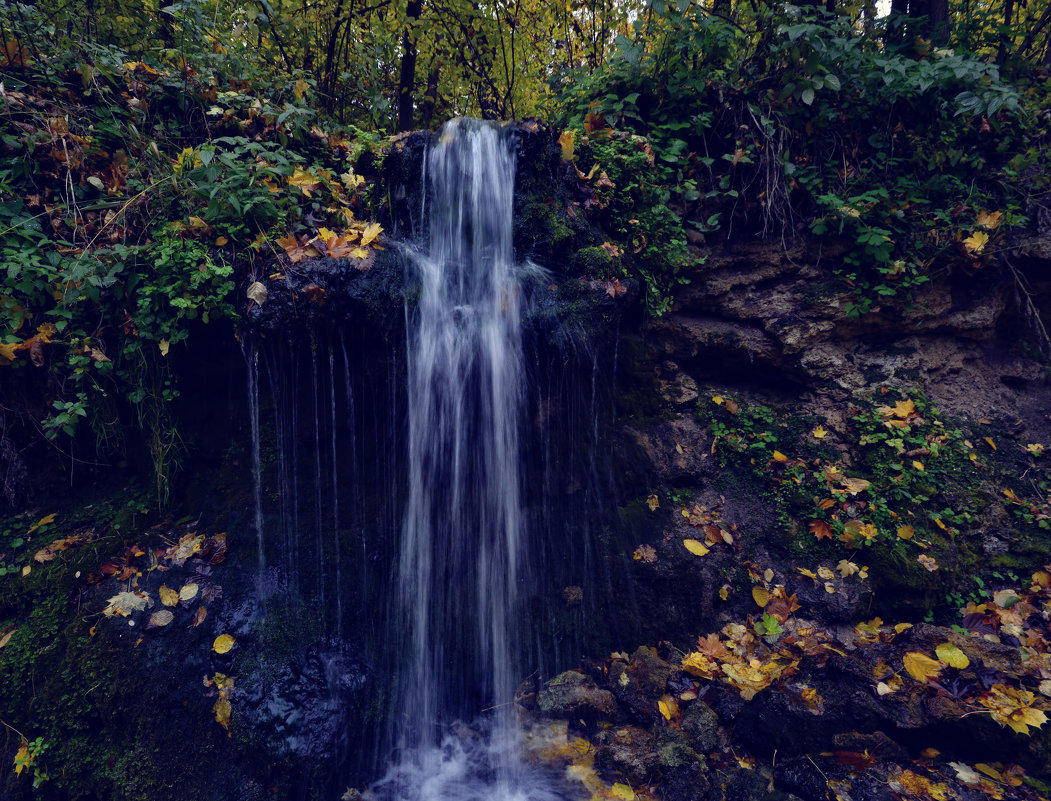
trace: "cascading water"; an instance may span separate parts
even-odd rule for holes
[[[428,159],[429,250],[411,258],[420,292],[407,308],[408,492],[397,581],[398,596],[409,638],[396,738],[402,760],[376,788],[382,797],[421,799],[500,799],[553,797],[534,776],[526,780],[519,759],[510,701],[521,677],[513,656],[521,650],[514,633],[520,614],[519,586],[528,574],[522,502],[520,436],[524,395],[520,271],[513,258],[512,215],[515,159],[504,131],[495,125],[456,119],[445,126]],[[450,724],[474,720],[454,734]],[[478,714],[488,707],[492,714],[482,722]]]
[[[319,767],[311,787],[368,786],[378,801],[548,801],[574,795],[561,779],[525,766],[512,698],[521,681],[541,679],[576,663],[582,653],[609,644],[610,565],[595,558],[589,544],[595,536],[610,536],[609,477],[599,469],[600,420],[608,417],[609,323],[585,286],[515,259],[512,232],[516,169],[528,178],[531,161],[516,165],[516,150],[524,148],[521,129],[474,121],[453,121],[422,160],[427,241],[418,247],[401,242],[381,253],[369,272],[334,276],[341,264],[309,264],[299,284],[315,280],[346,290],[343,305],[307,306],[303,321],[269,305],[255,312],[258,334],[246,342],[255,527],[258,532],[258,635],[264,646],[257,671],[242,680],[241,708],[281,749]],[[390,321],[390,310],[404,301],[404,327]],[[332,740],[336,746],[322,756],[317,746]]]

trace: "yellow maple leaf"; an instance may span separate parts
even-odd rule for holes
[[[904,419],[908,417],[915,412],[915,402],[911,399],[907,399],[896,402],[893,411],[894,416]]]
[[[981,704],[990,710],[992,717],[999,723],[1021,734],[1029,734],[1029,727],[1040,728],[1047,720],[1047,716],[1043,711],[1033,708],[1036,696],[1028,690],[1018,689],[998,683],[993,685],[987,695],[978,699]]]
[[[841,559],[837,566],[837,568],[842,578],[846,578],[860,572],[860,569],[857,564],[845,559]]]
[[[361,246],[363,247],[367,246],[375,240],[383,230],[379,223],[372,223],[367,225],[361,235]]]
[[[297,101],[302,101],[304,97],[310,89],[310,85],[303,79],[298,79],[293,86],[293,92]]]
[[[315,176],[296,167],[291,178],[289,178],[289,185],[299,188],[303,195],[307,197],[311,197],[313,192],[320,188],[322,184]]]
[[[622,783],[614,783],[608,793],[608,797],[622,801],[635,801],[636,795],[630,786]]]
[[[820,424],[814,428],[811,433],[813,437],[819,439],[823,439],[827,435],[827,431]]]
[[[982,231],[974,232],[970,237],[963,240],[963,245],[969,254],[976,255],[981,253],[989,240],[989,235]]]
[[[659,506],[659,500],[657,494],[652,494],[647,497],[646,504],[650,511],[655,511]]]
[[[918,652],[908,652],[904,655],[903,662],[905,670],[916,680],[922,682],[926,682],[940,674],[942,667],[938,661],[929,657],[922,653]]]
[[[13,362],[16,357],[16,353],[22,343],[0,343],[0,359],[1,359],[7,362]]]

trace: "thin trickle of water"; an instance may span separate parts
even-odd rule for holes
[[[408,492],[397,581],[399,599],[410,634],[409,674],[404,682],[397,739],[403,759],[376,789],[393,797],[417,799],[543,798],[538,781],[524,782],[509,702],[520,676],[513,655],[520,649],[515,628],[520,614],[518,588],[527,571],[524,517],[522,507],[520,436],[524,390],[519,273],[513,260],[512,215],[515,157],[503,130],[491,124],[459,120],[446,124],[427,160],[429,225],[428,249],[411,260],[419,290],[415,304],[407,304]],[[474,719],[485,708],[494,708],[476,739],[454,735],[449,728],[454,721]]]
[[[258,372],[258,352],[253,344],[244,344],[243,351],[246,362],[248,403],[250,424],[252,459],[252,476],[254,511],[253,521],[257,536],[257,549],[258,569],[261,576],[265,570],[265,562],[262,493],[262,466],[260,434]]]
[[[335,632],[338,637],[342,633],[343,605],[340,535],[340,495],[338,447],[337,402],[335,363],[335,352],[330,343],[328,351],[328,383],[330,390],[330,441],[332,504],[332,538],[330,559],[334,562],[335,574],[334,586],[335,590],[336,620]]]

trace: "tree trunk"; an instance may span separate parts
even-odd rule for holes
[[[423,0],[408,0],[406,10],[408,21],[403,34],[403,52],[400,71],[397,103],[398,113],[397,128],[399,132],[414,129],[414,89],[416,68],[418,55],[416,47],[416,37],[412,30],[412,24],[419,20],[422,12]]]

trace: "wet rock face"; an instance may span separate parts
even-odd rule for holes
[[[277,755],[302,759],[310,758],[320,764],[331,762],[337,764],[342,760],[367,701],[362,694],[368,681],[366,670],[347,650],[344,643],[329,642],[316,644],[299,654],[270,679],[263,673],[256,674],[244,690],[242,709],[253,736],[268,743]]]
[[[554,717],[591,721],[610,718],[616,716],[616,703],[611,692],[598,688],[593,679],[576,671],[566,671],[551,679],[539,694],[537,700],[537,708],[541,712]]]
[[[783,248],[780,243],[731,244],[708,255],[707,261],[695,267],[690,284],[678,293],[673,312],[645,325],[647,339],[663,357],[675,361],[695,378],[717,375],[728,382],[760,372],[766,382],[799,387],[822,387],[845,396],[880,386],[929,386],[930,392],[945,408],[978,417],[1018,406],[1017,390],[1040,380],[1040,365],[1014,351],[1018,338],[1024,337],[1024,309],[1020,307],[1013,279],[1006,272],[934,281],[919,288],[910,302],[888,298],[877,311],[853,319],[844,311],[852,299],[828,268],[836,257]]]

